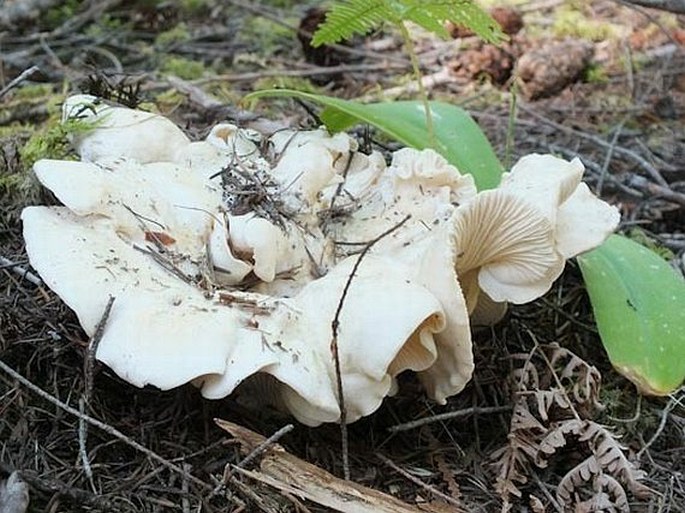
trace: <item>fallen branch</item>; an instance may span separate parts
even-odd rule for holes
[[[432,507],[427,504],[419,506],[410,505],[382,492],[348,481],[338,478],[324,470],[289,453],[281,445],[273,444],[264,452],[259,463],[259,470],[249,470],[233,467],[234,472],[271,486],[282,492],[304,498],[342,513],[432,513],[445,510]],[[240,443],[242,453],[250,453],[265,443],[266,438],[246,428],[224,420],[215,419],[217,425],[232,435]]]

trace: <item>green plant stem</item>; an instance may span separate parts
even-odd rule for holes
[[[518,89],[515,82],[510,89],[510,100],[508,122],[506,139],[505,150],[505,156],[504,163],[505,169],[510,169],[512,162],[512,153],[514,144],[515,130],[515,125],[517,110],[517,99]]]
[[[402,34],[407,52],[409,55],[413,70],[414,76],[417,82],[418,90],[422,103],[423,103],[426,117],[426,125],[431,148],[436,148],[432,113],[429,103],[428,96],[422,81],[422,75],[415,49],[408,30],[404,22],[400,20],[396,23]]]

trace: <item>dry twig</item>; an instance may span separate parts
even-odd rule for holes
[[[7,258],[0,256],[0,269],[4,268],[8,268],[19,275],[38,287],[42,287],[43,283],[40,278],[23,267],[17,264],[11,260]]]
[[[480,407],[472,407],[439,414],[409,422],[395,425],[388,428],[388,431],[395,433],[415,429],[432,423],[473,415],[499,413],[511,411],[513,407],[512,405],[502,405],[504,406]]]
[[[0,90],[0,99],[8,93],[12,89],[31,76],[39,71],[39,67],[34,65],[29,68],[25,70],[16,77]]]
[[[375,244],[395,231],[405,224],[412,217],[408,214],[404,219],[372,240],[368,242],[360,253],[349,275],[344,287],[331,325],[332,331],[332,338],[330,346],[335,366],[336,377],[339,408],[341,413],[340,418],[343,465],[345,479],[350,480],[348,445],[348,436],[346,422],[346,412],[340,362],[338,348],[338,338],[339,320],[343,307],[346,298],[355,275],[363,259]]]
[[[455,507],[454,513],[460,513],[464,511],[463,506],[461,502],[426,483],[419,479],[400,467],[390,459],[380,453],[376,453],[376,457],[380,459],[384,463],[415,484],[428,491],[435,496],[445,501]]]

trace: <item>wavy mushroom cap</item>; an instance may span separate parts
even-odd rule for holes
[[[141,163],[174,161],[176,153],[191,142],[178,126],[161,115],[108,104],[98,98],[88,95],[76,95],[68,98],[62,106],[62,120],[81,120],[92,128],[87,130],[79,130],[72,135],[72,142],[83,161],[94,162],[104,159],[124,157],[136,160]]]
[[[77,314],[88,335],[92,335],[110,296],[116,298],[96,356],[127,381],[140,387],[150,383],[165,390],[194,380],[201,386],[203,395],[211,398],[224,397],[245,379],[257,372],[269,374],[285,385],[281,392],[284,403],[299,420],[311,425],[338,420],[340,416],[336,396],[337,387],[331,352],[332,322],[355,259],[348,259],[323,278],[309,282],[294,298],[278,298],[237,291],[220,291],[210,296],[190,283],[179,279],[115,233],[109,220],[79,216],[62,207],[28,207],[22,214],[25,237],[31,262],[52,289],[56,291]],[[360,265],[340,315],[339,345],[342,376],[350,422],[375,410],[391,389],[394,377],[404,370],[422,371],[430,367],[438,356],[433,334],[443,331],[446,317],[439,301],[424,287],[406,278],[406,270],[387,259],[369,257]]]
[[[396,375],[406,371],[417,372],[431,397],[441,402],[463,388],[473,372],[468,314],[454,270],[454,248],[450,222],[456,198],[476,194],[471,181],[432,152],[403,152],[388,169],[380,153],[360,154],[355,141],[343,133],[332,137],[321,131],[276,134],[265,146],[270,152],[262,155],[253,136],[224,123],[212,130],[206,141],[179,146],[170,163],[167,155],[155,156],[163,161],[145,163],[135,146],[96,152],[90,142],[104,141],[113,126],[97,126],[78,146],[84,157],[98,159],[94,162],[39,161],[35,167],[37,177],[60,198],[65,207],[29,207],[22,213],[27,250],[34,268],[77,314],[86,331],[92,334],[110,296],[116,298],[96,356],[124,379],[137,386],[152,384],[165,390],[192,381],[207,398],[222,398],[255,375],[270,375],[281,404],[302,422],[310,425],[339,420],[337,382],[331,350],[334,318],[339,309],[338,347],[348,423],[372,412],[396,389]],[[145,115],[100,106],[91,114],[104,120],[147,119]],[[379,244],[362,260],[340,244],[346,240],[364,244],[380,236]],[[382,235],[409,214],[413,218],[386,238]],[[343,215],[328,212],[335,203]]]

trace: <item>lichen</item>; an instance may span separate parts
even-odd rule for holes
[[[617,39],[621,34],[621,28],[617,25],[605,21],[593,20],[571,5],[565,5],[557,9],[554,18],[554,23],[552,29],[555,35],[559,37],[570,37],[584,39],[596,42]]]
[[[187,42],[191,37],[190,31],[185,23],[180,23],[172,28],[157,35],[155,39],[155,46],[165,47],[175,43]]]
[[[205,65],[201,62],[188,59],[183,57],[173,56],[166,56],[162,61],[160,67],[160,71],[165,74],[174,75],[185,80],[191,80],[201,78],[206,71]]]

